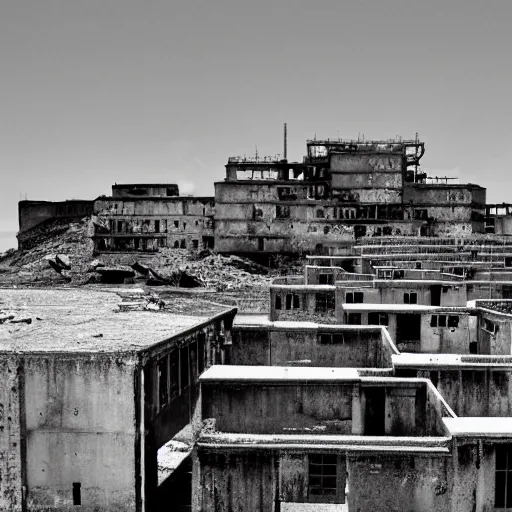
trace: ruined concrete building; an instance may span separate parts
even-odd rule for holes
[[[193,249],[212,248],[224,253],[333,253],[361,238],[408,237],[450,237],[465,238],[485,233],[512,234],[512,224],[495,212],[495,204],[486,208],[486,190],[478,185],[450,183],[450,178],[430,177],[419,168],[426,146],[417,137],[412,140],[307,140],[307,153],[302,162],[290,162],[286,159],[233,157],[228,159],[225,181],[215,183],[215,197],[197,197],[179,196],[178,186],[170,184],[117,184],[112,187],[112,196],[84,202],[81,210],[77,204],[72,205],[77,215],[94,213],[94,246],[96,252],[152,252],[164,247]],[[37,225],[61,216],[60,210],[53,213],[46,202],[24,201],[20,203],[20,229],[18,237],[20,248],[27,248]]]
[[[338,267],[308,267],[302,280],[316,284],[299,285],[299,276],[281,278],[273,285],[271,318],[248,315],[235,318],[230,360],[234,366],[209,368],[200,378],[200,411],[203,421],[193,453],[193,512],[226,512],[233,510],[350,512],[354,511],[451,512],[506,510],[512,508],[512,480],[508,479],[512,454],[512,359],[510,343],[512,300],[467,300],[466,277],[455,278],[438,271],[383,269],[374,278],[345,272]],[[330,284],[316,282],[330,280],[321,276],[336,276]],[[356,322],[347,321],[347,315],[359,315]]]
[[[175,310],[132,310],[134,303],[113,293],[69,290],[3,290],[2,308],[9,307],[0,316],[0,510],[14,512],[39,512],[81,510],[100,512],[123,511],[138,512],[155,510],[158,480],[158,449],[192,420],[198,392],[198,377],[209,365],[223,363],[236,310],[217,306],[197,300],[182,300]]]
[[[179,196],[178,185],[154,184],[140,184],[122,185],[112,185],[112,197],[100,197],[94,201],[94,248],[96,253],[109,252],[152,252],[164,247],[170,248],[195,249],[213,248],[214,234],[214,197],[195,197]]]
[[[484,233],[485,189],[477,185],[448,184],[448,179],[430,178],[418,168],[424,152],[424,143],[416,140],[367,141],[333,140],[308,140],[307,155],[302,163],[291,163],[285,160],[230,158],[226,167],[226,179],[215,184],[216,214],[215,248],[220,252],[320,252],[332,245],[344,245],[362,237],[410,236],[465,237],[475,233]]]

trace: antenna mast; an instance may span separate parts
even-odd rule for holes
[[[287,160],[287,123],[284,123],[284,160]]]

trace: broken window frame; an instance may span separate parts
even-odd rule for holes
[[[326,313],[330,311],[335,311],[335,297],[334,292],[319,292],[315,294],[315,311],[318,313]]]
[[[387,313],[383,312],[369,312],[368,315],[368,325],[372,325],[387,326],[389,325],[389,316]]]
[[[290,217],[290,206],[276,205],[276,219],[289,219]]]

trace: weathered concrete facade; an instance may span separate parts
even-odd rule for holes
[[[213,247],[214,237],[214,198],[186,197],[129,197],[124,195],[120,197],[98,198],[94,203],[94,249],[96,253],[113,252],[155,252],[164,247],[197,250]]]
[[[419,163],[424,151],[424,144],[417,139],[409,141],[307,141],[308,153],[302,164],[285,160],[230,158],[226,167],[226,180],[215,184],[216,212],[216,249],[221,252],[323,252],[332,245],[344,246],[361,237],[400,236],[461,236],[484,232],[485,189],[476,185],[457,185],[435,182],[419,171]]]
[[[236,310],[225,310],[203,318],[154,312],[112,312],[118,297],[111,293],[79,293],[70,290],[40,292],[4,291],[1,299],[33,316],[38,325],[24,323],[12,328],[0,324],[0,366],[3,384],[0,388],[0,456],[2,475],[0,482],[0,509],[12,511],[42,512],[71,510],[78,506],[87,511],[153,511],[157,485],[157,450],[192,420],[195,410],[199,374],[212,364],[222,364],[231,338],[231,326]],[[61,315],[64,307],[68,315]]]
[[[409,379],[385,379],[360,377],[356,370],[336,369],[327,375],[318,368],[264,368],[247,371],[247,367],[226,367],[227,372],[222,376],[214,367],[201,378],[202,398],[202,418],[213,421],[215,431],[203,430],[196,444],[193,479],[193,511],[259,510],[263,511],[290,510],[314,511],[322,503],[322,510],[340,511],[339,504],[348,503],[348,510],[450,510],[450,495],[445,492],[451,475],[449,451],[449,433],[441,420],[452,413],[428,381]]]

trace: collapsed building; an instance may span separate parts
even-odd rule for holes
[[[215,248],[220,252],[320,252],[332,245],[344,246],[362,237],[405,236],[465,237],[475,233],[484,233],[484,221],[486,194],[485,188],[471,184],[450,184],[448,178],[431,178],[418,167],[424,152],[424,143],[417,138],[413,140],[379,140],[371,141],[335,140],[307,140],[307,154],[302,163],[266,158],[230,158],[226,167],[226,179],[215,184],[216,214]]]
[[[164,247],[193,249],[212,248],[221,253],[308,253],[333,254],[353,244],[355,240],[396,237],[466,238],[486,234],[510,234],[509,221],[495,213],[496,208],[486,207],[486,189],[478,185],[452,183],[450,178],[429,177],[419,166],[425,151],[425,144],[417,137],[413,139],[372,140],[307,140],[307,153],[302,162],[292,162],[278,157],[230,157],[226,166],[226,179],[215,183],[215,197],[198,197],[180,196],[178,186],[173,184],[114,184],[111,196],[73,205],[77,215],[94,214],[92,234],[95,252],[154,252]],[[51,202],[23,201],[19,203],[20,219],[19,248],[28,248],[34,228],[41,222],[64,216],[68,210],[55,203],[56,215],[51,214]]]

